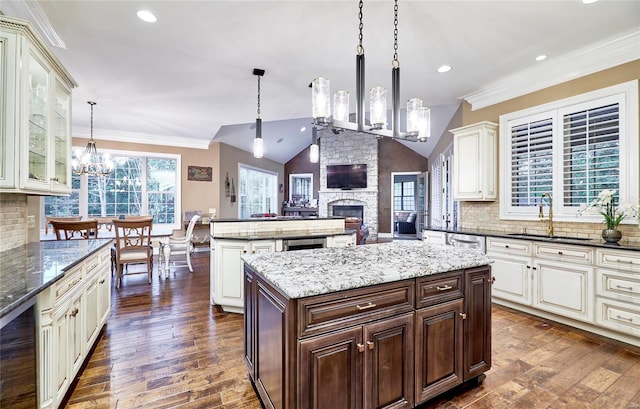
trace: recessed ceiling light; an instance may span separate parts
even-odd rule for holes
[[[546,59],[547,57],[547,55],[543,54],[541,55],[540,55],[536,57],[536,61],[542,61]]]
[[[276,142],[277,143],[281,143],[283,140],[283,138],[279,138]]]
[[[300,132],[303,132],[307,129],[306,128],[304,125],[302,128],[301,126]]]
[[[582,0],[582,3],[585,4],[591,4],[596,2],[599,0]]]
[[[442,73],[444,73],[449,71],[453,68],[451,66],[447,65],[441,65],[437,70],[437,72]]]
[[[153,23],[157,21],[157,20],[156,16],[149,11],[147,10],[140,10],[137,12],[137,16],[142,20],[146,22]]]

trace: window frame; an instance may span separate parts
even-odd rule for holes
[[[511,202],[512,189],[511,168],[511,127],[515,124],[535,121],[546,114],[552,113],[553,133],[552,143],[553,175],[552,179],[554,220],[569,222],[579,222],[600,223],[603,218],[599,215],[578,215],[578,209],[574,206],[564,206],[563,160],[564,146],[563,115],[614,102],[619,102],[619,187],[620,203],[629,203],[638,205],[639,191],[639,171],[638,161],[639,157],[638,102],[638,79],[540,105],[500,116],[500,151],[504,153],[500,159],[500,177],[503,182],[500,197],[500,219],[509,220],[538,220],[538,206],[513,206]],[[621,223],[628,224],[638,224],[638,217],[628,217]]]
[[[310,178],[309,198],[308,200],[310,203],[313,199],[314,194],[313,189],[313,173],[294,173],[289,175],[289,202],[293,202],[293,185],[294,187],[293,178]]]
[[[143,167],[144,179],[142,201],[142,207],[148,211],[148,197],[144,193],[148,191],[146,186],[147,178],[147,161],[149,158],[166,159],[172,159],[176,161],[176,180],[175,191],[176,199],[175,206],[174,223],[158,223],[159,227],[169,230],[182,229],[182,215],[181,206],[182,202],[181,189],[182,174],[181,155],[177,154],[164,153],[141,151],[136,151],[109,149],[100,149],[100,155],[108,154],[112,157],[119,156],[143,158]],[[76,190],[79,192],[78,203],[79,216],[81,216],[85,219],[89,218],[88,213],[88,176],[80,176],[80,189]],[[41,208],[42,220],[45,220],[45,201],[41,200]],[[71,151],[80,150],[84,150],[83,146],[73,146]],[[44,223],[42,227],[44,230]]]
[[[239,219],[242,219],[242,208],[240,200],[240,188],[241,182],[240,178],[241,168],[249,169],[255,171],[256,171],[275,176],[275,181],[272,192],[274,201],[272,207],[271,212],[276,213],[279,211],[278,208],[280,204],[278,201],[278,184],[279,172],[267,169],[261,168],[243,163],[238,163],[238,184],[236,188],[237,190],[238,202],[237,209],[238,207],[237,214]]]

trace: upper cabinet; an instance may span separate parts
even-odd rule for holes
[[[497,155],[498,125],[487,120],[479,123],[451,130],[454,136],[454,170],[453,174],[454,182],[454,199],[462,201],[493,201],[497,199],[497,181],[498,159]]]
[[[14,192],[45,195],[52,194],[68,194],[71,189],[71,90],[77,85],[69,73],[26,22],[0,16],[0,87],[2,94],[0,101],[0,110],[3,120],[0,124],[0,192]]]

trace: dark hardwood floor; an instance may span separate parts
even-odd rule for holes
[[[184,267],[171,269],[170,279],[159,278],[155,272],[150,286],[144,274],[125,276],[121,290],[113,290],[111,315],[103,334],[67,401],[66,408],[223,408],[228,409],[261,407],[247,376],[243,360],[242,315],[224,313],[209,304],[209,260],[207,252],[197,252],[194,257],[194,274]],[[640,349],[549,322],[499,306],[493,306],[493,366],[482,385],[474,388],[462,388],[427,403],[423,408],[592,408],[596,409],[627,408],[640,409]]]

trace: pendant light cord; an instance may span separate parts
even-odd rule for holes
[[[89,103],[91,107],[90,124],[90,139],[93,140],[93,127],[94,109],[94,105],[98,104],[97,103],[93,101],[88,101],[88,105]]]
[[[259,120],[260,116],[260,94],[261,96],[260,80],[261,76],[259,74],[258,77],[258,84],[257,103],[257,117]]]
[[[357,54],[361,55],[362,54],[364,53],[364,49],[362,44],[363,40],[363,0],[360,0],[359,5],[359,11],[358,15],[359,23],[359,33],[358,37],[359,41],[357,48]]]
[[[392,63],[394,67],[399,67],[398,54],[398,4],[398,0],[395,0],[394,5],[394,54]]]

